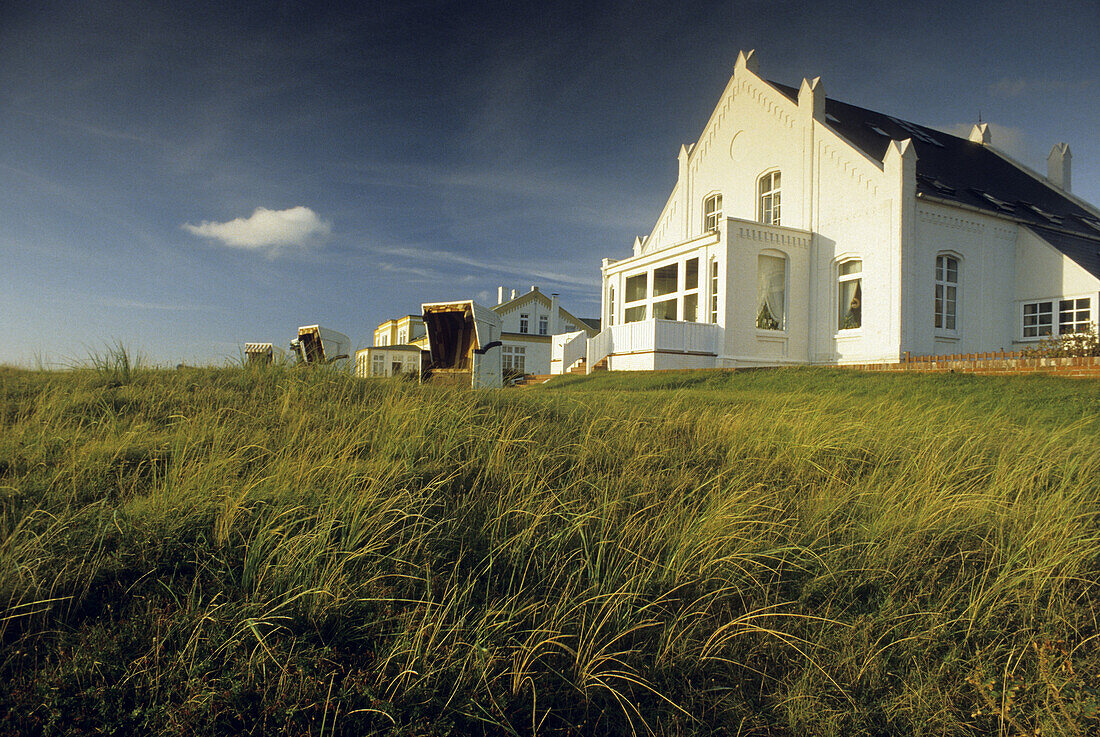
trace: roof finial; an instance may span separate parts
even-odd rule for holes
[[[978,117],[978,122],[980,125],[983,121],[982,120],[982,115],[980,110],[979,108]]]

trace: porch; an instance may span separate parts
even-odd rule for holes
[[[654,370],[678,368],[714,368],[722,344],[723,328],[715,324],[657,319],[656,318],[608,327],[593,338],[587,340],[586,361],[589,373],[601,365],[611,370]]]

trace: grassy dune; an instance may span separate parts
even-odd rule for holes
[[[92,369],[57,372],[0,371],[0,734],[393,734],[1088,735],[1100,730],[1100,383],[1035,377],[881,376],[826,370],[597,376],[529,389],[473,393],[309,371],[224,369],[144,370],[105,359]]]

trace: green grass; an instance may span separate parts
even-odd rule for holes
[[[375,380],[361,381],[330,371],[227,369],[154,370],[109,354],[88,368],[61,372],[0,370],[0,732],[16,734],[615,734],[876,735],[1095,734],[1100,728],[1100,383],[1039,377],[877,375],[831,370],[614,374],[558,380],[534,389],[470,392]]]

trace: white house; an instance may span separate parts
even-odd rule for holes
[[[401,344],[370,347],[356,351],[355,375],[360,378],[375,377],[414,376],[419,380],[423,371],[425,360],[423,355],[425,352],[418,345]]]
[[[697,142],[680,148],[677,182],[651,233],[636,240],[631,257],[602,263],[602,331],[585,345],[589,370],[599,364],[614,370],[899,361],[907,351],[913,355],[1012,350],[1047,336],[1082,330],[1097,322],[1100,303],[1100,210],[1070,193],[1070,150],[1065,144],[1054,145],[1045,178],[998,151],[985,125],[976,125],[968,140],[828,98],[820,79],[804,80],[798,90],[763,79],[752,51],[739,54],[733,75]]]
[[[507,373],[532,374],[551,374],[552,337],[562,333],[581,333],[587,338],[595,336],[599,330],[596,321],[577,318],[560,306],[558,294],[545,295],[537,286],[532,286],[530,291],[521,295],[512,290],[507,300],[505,287],[498,287],[498,303],[490,308],[500,316],[502,324],[501,334],[503,370]]]
[[[373,345],[377,347],[403,345],[417,345],[422,347],[426,346],[426,333],[423,320],[421,315],[406,315],[399,318],[388,320],[380,324],[375,328],[373,338]]]

